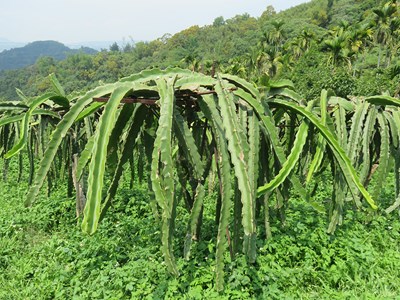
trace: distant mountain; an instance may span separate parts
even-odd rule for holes
[[[27,44],[22,42],[17,42],[11,41],[7,39],[3,38],[0,37],[0,52],[13,48],[20,47],[22,47]]]
[[[22,47],[5,50],[0,53],[0,70],[4,70],[17,69],[25,67],[34,64],[39,57],[47,56],[52,57],[57,60],[62,60],[68,56],[66,55],[82,52],[89,54],[94,54],[98,52],[91,48],[86,47],[82,47],[79,49],[72,49],[68,47],[61,43],[54,41],[37,41],[28,44]]]
[[[119,46],[123,46],[128,43],[133,44],[135,43],[132,41],[126,42],[125,40],[121,40],[119,41],[88,41],[72,43],[67,43],[63,44],[65,45],[71,49],[79,49],[83,47],[84,48],[88,47],[98,51],[100,51],[104,49],[108,50],[112,44],[116,42]],[[18,42],[12,41],[8,39],[0,37],[0,53],[5,50],[9,50],[15,48],[19,48],[24,46],[28,44],[27,42]]]

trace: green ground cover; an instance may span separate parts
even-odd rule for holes
[[[124,184],[111,210],[95,235],[89,236],[81,232],[75,213],[74,199],[67,198],[63,183],[50,197],[42,196],[33,208],[24,208],[22,203],[27,186],[23,183],[17,184],[11,180],[7,183],[1,182],[0,217],[0,299],[396,299],[400,293],[398,282],[400,275],[400,222],[397,214],[386,216],[378,213],[372,216],[348,211],[344,223],[333,236],[326,234],[327,223],[325,217],[315,212],[300,200],[291,201],[284,227],[277,221],[272,222],[273,239],[267,241],[259,240],[257,264],[248,266],[244,257],[239,255],[232,263],[227,252],[226,259],[226,287],[221,295],[214,290],[214,260],[216,227],[212,210],[215,195],[209,195],[206,204],[202,242],[195,244],[190,261],[185,261],[182,256],[187,217],[183,208],[178,208],[176,237],[175,251],[180,274],[177,279],[167,274],[159,247],[160,231],[148,204],[148,186],[138,184],[133,190]],[[383,197],[392,199],[391,186]],[[322,201],[326,193],[322,190],[318,194]]]

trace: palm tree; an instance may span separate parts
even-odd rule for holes
[[[183,62],[187,65],[187,67],[193,71],[193,72],[198,70],[200,65],[200,61],[197,55],[195,54],[188,54],[180,61]]]
[[[295,58],[299,58],[301,55],[309,50],[313,41],[315,40],[315,36],[314,32],[310,31],[307,29],[303,29],[301,33],[293,40],[291,41],[287,50],[292,53]]]
[[[329,53],[328,62],[334,66],[337,66],[345,62],[350,68],[351,64],[350,56],[351,58],[352,53],[347,46],[348,42],[347,35],[341,34],[342,35],[335,36],[328,39],[324,40],[322,46],[322,50]]]
[[[249,74],[256,72],[259,70],[261,59],[262,61],[262,53],[261,48],[257,47],[252,47],[249,52],[245,54],[244,59],[244,64],[246,67],[248,75]]]
[[[390,29],[392,37],[392,41],[393,41],[390,46],[391,53],[390,54],[388,57],[387,66],[388,68],[390,66],[391,58],[396,55],[398,48],[399,50],[400,44],[399,42],[400,38],[400,18],[396,17],[397,18],[393,18],[390,23]]]
[[[245,59],[242,59],[237,57],[230,60],[229,61],[227,66],[223,67],[221,67],[221,72],[226,73],[227,73],[238,76],[242,78],[247,78],[248,76],[247,68],[245,66]]]
[[[280,50],[283,45],[286,38],[286,34],[283,27],[284,26],[284,22],[280,20],[275,20],[270,23],[272,25],[272,29],[267,32],[263,32],[263,40],[262,38],[263,47],[265,48],[269,46],[272,46]]]
[[[315,39],[315,34],[314,32],[307,29],[303,29],[299,36],[298,35],[298,39],[300,43],[300,45],[304,51],[304,52],[308,51],[311,46],[312,43]]]
[[[375,14],[375,20],[374,20],[376,28],[375,35],[375,41],[380,45],[379,49],[378,62],[377,66],[379,69],[381,62],[381,57],[383,48],[387,45],[391,45],[393,41],[393,33],[398,30],[397,24],[398,22],[396,16],[397,9],[397,5],[396,1],[389,1],[382,6],[384,7],[373,9],[373,13]],[[389,48],[387,51],[387,59],[390,60],[389,55]]]
[[[281,57],[282,59],[282,53],[275,47],[271,46],[264,50],[264,57],[265,61],[264,62],[264,69],[267,70],[266,72],[270,77],[271,78],[275,77],[278,73],[282,66]]]
[[[278,60],[281,65],[282,66],[279,66],[278,70],[279,72],[280,68],[285,68],[291,71],[292,71],[295,65],[295,61],[294,57],[290,52],[286,53],[280,57],[279,56]]]
[[[362,24],[357,24],[355,28],[349,32],[349,41],[351,49],[356,52],[363,52],[372,39],[373,37],[373,31],[369,23],[366,23]]]
[[[305,52],[303,47],[301,47],[301,41],[298,39],[300,38],[297,38],[290,42],[289,47],[289,51],[292,53],[293,57],[297,59],[298,58]]]
[[[354,27],[349,29],[348,38],[348,46],[352,53],[354,53],[354,58],[359,55],[363,54],[363,60],[365,60],[365,51],[368,44],[372,41],[373,35],[373,31],[369,23],[358,24]],[[353,76],[355,76],[356,69],[354,66],[353,71]]]
[[[343,64],[347,65],[350,71],[353,67],[353,63],[357,57],[357,54],[363,51],[372,35],[372,31],[368,24],[362,25],[351,26],[349,22],[345,21],[340,21],[338,25],[332,28],[329,32],[329,38],[323,41],[322,46],[323,51],[329,52],[328,62],[335,66]]]

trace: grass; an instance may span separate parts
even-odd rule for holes
[[[327,222],[325,217],[315,212],[300,200],[294,199],[289,206],[285,226],[273,219],[272,226],[273,238],[268,241],[259,240],[257,264],[248,266],[244,257],[240,255],[233,261],[226,255],[226,287],[224,293],[218,294],[214,289],[214,274],[215,230],[213,211],[213,196],[208,197],[208,205],[205,210],[203,240],[195,244],[190,262],[181,258],[187,217],[182,207],[178,209],[179,218],[177,222],[175,252],[181,277],[174,278],[167,274],[159,248],[159,227],[155,221],[148,203],[149,198],[147,186],[138,185],[132,190],[124,185],[115,202],[96,234],[88,236],[81,232],[79,221],[75,217],[75,201],[66,197],[65,185],[61,184],[50,197],[42,195],[36,205],[31,208],[23,208],[23,198],[27,187],[25,183],[17,184],[0,182],[1,197],[0,202],[0,299],[396,299],[400,293],[398,282],[400,275],[400,222],[397,214],[388,216],[378,213],[371,217],[364,213],[348,211],[343,225],[332,235],[326,234]],[[390,191],[382,197],[389,197]]]

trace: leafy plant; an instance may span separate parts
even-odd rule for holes
[[[314,155],[315,145],[325,144],[327,148],[325,164],[318,163],[309,174],[308,181],[330,162],[336,189],[333,193],[330,232],[341,223],[344,197],[350,194],[357,206],[361,207],[360,197],[365,198],[372,209],[376,209],[376,205],[363,185],[366,180],[365,174],[371,174],[373,166],[364,167],[364,176],[361,181],[355,170],[366,156],[366,148],[362,151],[355,146],[361,138],[361,128],[367,106],[358,106],[344,99],[329,96],[323,91],[321,105],[311,101],[305,108],[302,98],[291,89],[290,81],[270,82],[267,91],[263,93],[252,84],[232,75],[222,74],[212,77],[180,69],[159,70],[155,69],[130,76],[112,84],[103,85],[79,97],[67,97],[55,78],[51,77],[58,96],[47,94],[34,100],[20,120],[20,128],[26,132],[33,110],[50,97],[63,102],[64,113],[60,122],[56,124],[43,154],[33,183],[28,192],[26,204],[32,206],[59,153],[61,163],[66,154],[69,181],[77,193],[77,208],[86,201],[81,229],[93,235],[115,196],[124,167],[129,161],[138,174],[143,174],[143,163],[147,164],[149,185],[155,194],[151,203],[156,220],[161,215],[161,232],[162,250],[167,268],[173,274],[178,275],[173,248],[173,237],[179,199],[176,183],[180,184],[189,214],[184,255],[189,258],[192,240],[199,240],[201,232],[205,186],[216,176],[220,183],[220,198],[216,205],[216,220],[219,225],[216,247],[217,289],[223,289],[224,250],[227,244],[233,256],[239,247],[239,243],[243,239],[243,250],[249,263],[256,262],[257,234],[257,218],[263,205],[266,221],[269,217],[268,202],[260,200],[270,198],[272,192],[277,191],[277,205],[283,210],[290,196],[289,186],[321,212],[322,206],[311,199],[312,195],[302,183],[303,175],[295,171],[297,166],[308,171],[307,163]],[[385,175],[389,169],[383,165],[389,159],[387,141],[389,128],[383,120],[391,114],[383,113],[378,117],[380,128],[387,128],[375,148],[376,154],[382,156],[380,169]],[[362,107],[361,114],[356,111],[351,119],[350,141],[343,140],[342,135],[347,135],[347,120],[342,104],[351,116],[353,108]],[[14,156],[24,145],[27,139],[23,136],[6,157]],[[325,112],[329,105],[338,105],[331,116]],[[240,215],[241,226],[233,219]],[[134,155],[146,153],[137,161]],[[369,139],[376,133],[371,127]],[[232,195],[232,175],[235,183]],[[52,182],[51,177],[47,177],[49,186]],[[94,101],[107,101],[104,105]],[[319,150],[318,160],[323,161]],[[237,224],[230,230],[231,223]],[[368,98],[369,103],[376,98]]]

